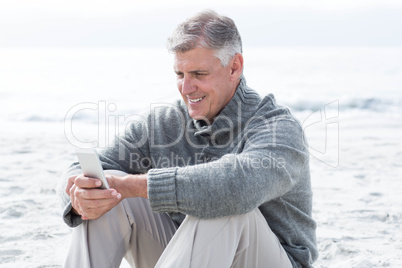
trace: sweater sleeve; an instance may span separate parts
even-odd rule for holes
[[[57,185],[57,194],[63,210],[62,216],[65,223],[70,227],[75,227],[82,223],[82,221],[81,217],[71,212],[72,208],[70,198],[65,191],[67,184],[68,178],[74,175],[79,175],[81,172],[81,170],[78,163],[73,163],[69,168],[61,177]]]
[[[159,212],[166,211],[179,212],[203,218],[211,218],[246,213],[266,202],[284,195],[301,179],[302,170],[308,168],[308,154],[304,144],[303,132],[300,125],[291,116],[280,119],[267,121],[265,125],[255,125],[249,128],[243,133],[242,140],[237,146],[242,148],[239,152],[226,154],[210,162],[197,165],[164,169],[153,169],[148,172],[148,195],[153,210]]]

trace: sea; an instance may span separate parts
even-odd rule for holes
[[[48,48],[16,49],[0,48],[0,122],[62,122],[74,112],[74,120],[96,123],[99,114],[95,108],[105,106],[107,116],[131,115],[148,109],[150,104],[170,102],[180,97],[176,87],[173,69],[173,56],[163,48]],[[378,113],[400,113],[402,106],[402,48],[366,48],[362,47],[344,48],[333,47],[303,48],[252,47],[244,49],[244,74],[249,86],[262,95],[273,93],[278,103],[287,106],[293,111],[300,114],[309,113],[328,107],[337,109],[342,113],[349,113],[357,110]]]

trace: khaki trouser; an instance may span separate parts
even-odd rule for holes
[[[148,200],[141,198],[131,198],[124,200],[117,206],[97,220],[85,221],[73,230],[71,244],[64,266],[68,268],[103,268],[119,267],[123,257],[134,267],[138,268],[157,267],[192,267],[196,268],[203,267],[219,268],[226,267],[242,267],[246,268],[259,267],[287,268],[292,266],[285,252],[274,233],[270,229],[264,217],[258,209],[242,215],[229,216],[215,219],[203,219],[187,216],[179,228],[166,213],[157,214],[152,212]]]

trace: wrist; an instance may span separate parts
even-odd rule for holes
[[[122,195],[122,198],[126,198],[139,197],[147,198],[147,175],[145,174],[137,174],[139,175],[128,174],[128,175],[121,177],[118,178],[115,182],[114,188]]]

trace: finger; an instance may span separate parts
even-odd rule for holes
[[[83,210],[82,219],[85,220],[92,219],[96,219],[100,217],[106,213],[118,204],[121,201],[114,199],[101,199],[103,200],[98,200],[84,201],[82,205],[82,212]]]
[[[69,194],[73,211],[75,210],[76,213],[81,215],[81,212],[79,206],[76,201],[74,192],[76,187],[74,184],[70,189],[70,193]]]
[[[114,176],[109,174],[105,174],[105,177],[107,181],[110,188],[114,188]]]
[[[74,183],[75,184],[79,187],[82,188],[97,188],[101,186],[102,184],[102,183],[99,179],[86,177],[84,175],[80,175],[75,178]]]
[[[74,195],[75,199],[82,200],[91,200],[112,199],[121,199],[121,194],[119,193],[114,189],[99,189],[95,188],[93,189],[89,189],[81,188],[77,187],[74,192]]]
[[[74,183],[70,189],[69,188],[69,193],[68,193],[70,197],[70,199],[72,206],[74,206],[75,200],[74,201],[75,197],[74,193],[75,187]]]
[[[91,211],[103,210],[105,208],[110,207],[117,203],[118,201],[117,199],[113,198],[108,198],[110,199],[89,200],[82,200],[82,202],[80,204],[81,208],[85,215],[86,215]]]
[[[74,176],[70,176],[67,181],[67,184],[65,190],[68,195],[70,194],[70,190],[74,183],[74,181],[77,176],[75,174]]]
[[[93,219],[97,219],[116,205],[121,201],[122,196],[114,189],[86,189],[78,187],[74,184],[70,192],[71,199],[72,205],[81,217],[84,220]]]

